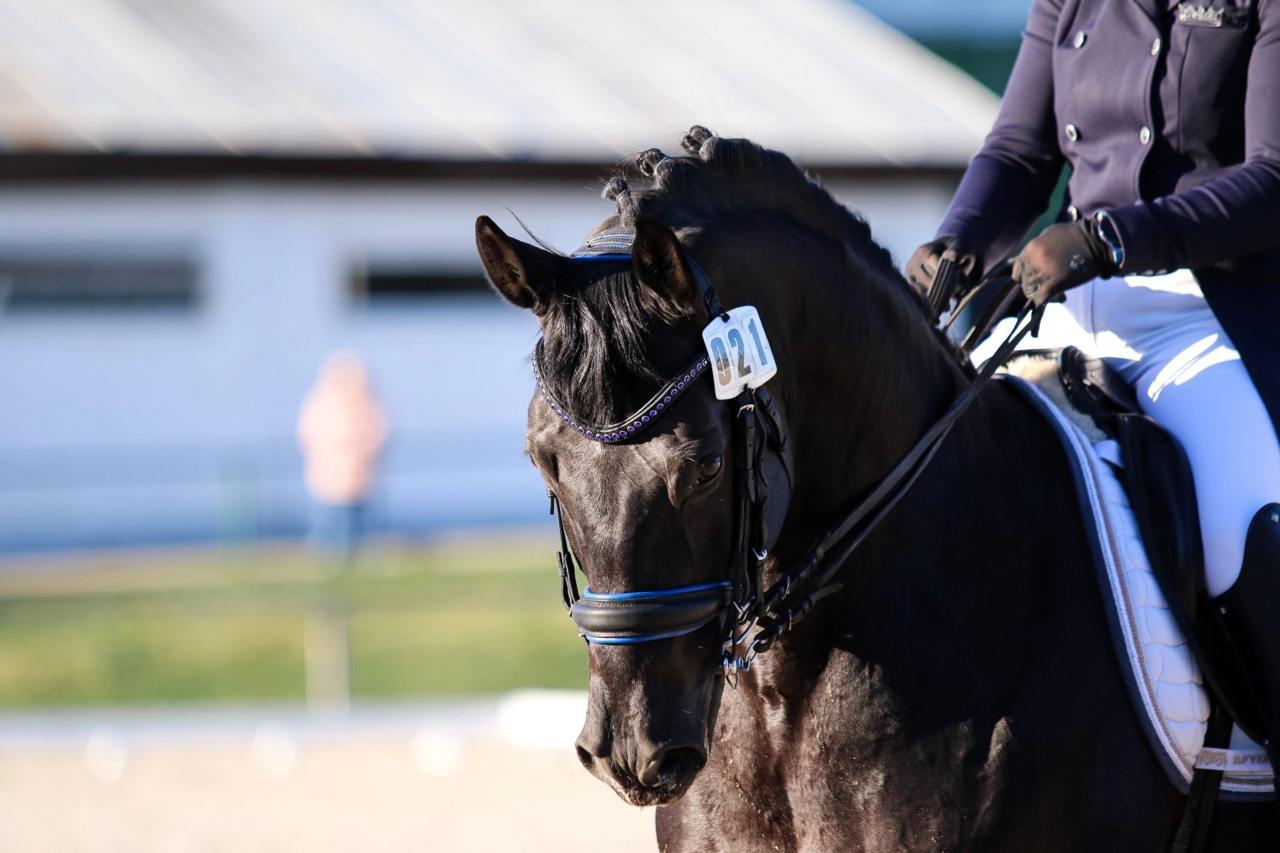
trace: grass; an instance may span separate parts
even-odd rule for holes
[[[307,625],[325,614],[345,627],[349,648],[351,690],[354,697],[402,697],[496,692],[517,687],[579,687],[585,685],[585,653],[561,607],[551,546],[540,540],[461,544],[422,550],[384,548],[348,572],[336,573],[311,563],[302,551],[283,549],[258,552],[137,555],[87,560],[0,572],[0,708],[191,702],[301,701],[305,698]]]

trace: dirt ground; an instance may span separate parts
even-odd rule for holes
[[[564,710],[580,708],[580,696],[533,694],[496,701],[362,710],[317,719],[303,711],[173,712],[112,713],[0,717],[0,851],[49,851],[194,851],[529,851],[637,853],[654,850],[652,810],[631,809],[578,765],[572,751],[572,731],[582,716],[567,717]]]

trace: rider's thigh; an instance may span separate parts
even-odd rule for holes
[[[1239,575],[1248,525],[1260,506],[1280,498],[1280,447],[1270,417],[1233,345],[1196,288],[1187,288],[1185,279],[1166,289],[1114,281],[1114,287],[1096,288],[1092,307],[1096,338],[1111,337],[1102,353],[1134,386],[1143,410],[1177,437],[1185,449],[1194,475],[1205,553],[1207,586],[1213,596],[1227,590]]]
[[[1269,416],[1239,357],[1229,344],[1196,342],[1159,370],[1144,371],[1137,388],[1142,409],[1177,437],[1186,451],[1194,474],[1205,554],[1206,580],[1210,594],[1219,595],[1232,585],[1240,572],[1247,530],[1254,515],[1261,506],[1280,498],[1280,445]]]

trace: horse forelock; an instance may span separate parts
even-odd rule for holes
[[[539,372],[549,392],[585,422],[609,423],[629,413],[628,402],[637,395],[643,396],[666,380],[655,363],[652,342],[654,330],[665,321],[659,306],[643,299],[627,263],[607,264],[593,261],[580,263],[579,279],[570,288],[559,287],[542,320],[542,344],[536,354]]]

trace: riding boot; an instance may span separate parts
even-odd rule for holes
[[[1241,573],[1232,586],[1212,601],[1260,712],[1262,728],[1265,732],[1264,747],[1274,770],[1280,773],[1280,503],[1271,503],[1257,512],[1249,526]]]

